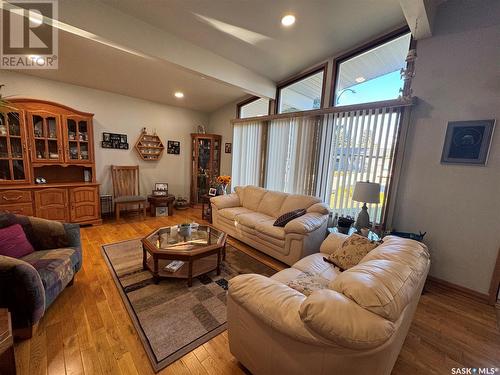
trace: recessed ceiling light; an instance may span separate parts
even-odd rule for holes
[[[34,26],[38,26],[42,24],[43,22],[43,16],[39,11],[35,10],[30,10],[29,13],[29,20],[33,27]]]
[[[294,24],[296,19],[294,15],[292,15],[288,14],[290,15],[285,15],[281,20],[282,25],[287,27],[292,25]]]
[[[361,76],[356,78],[355,77],[355,81],[358,83],[361,83],[365,81],[366,79],[367,78]]]
[[[174,95],[176,98],[183,98],[184,96],[185,95],[181,92],[175,92]]]

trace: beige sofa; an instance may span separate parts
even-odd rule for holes
[[[315,197],[303,195],[296,195],[270,191],[255,186],[235,187],[236,193],[211,198],[213,225],[217,228],[261,251],[289,265],[308,255],[318,251],[320,245],[325,238],[329,211],[328,207]],[[276,218],[283,214],[299,208],[308,209],[306,214],[289,222],[283,227],[272,226]]]
[[[266,374],[324,374],[375,375],[390,374],[408,332],[430,265],[429,254],[425,246],[416,241],[390,236],[384,238],[384,243],[367,254],[357,266],[343,272],[337,270],[323,259],[345,240],[345,235],[331,234],[321,246],[320,252],[309,256],[269,278],[254,274],[240,275],[230,280],[228,299],[228,329],[230,350],[237,359],[255,375]],[[285,284],[293,280],[297,280],[305,270],[316,280],[324,280],[324,285],[307,296]]]

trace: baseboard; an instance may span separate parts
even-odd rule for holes
[[[438,286],[444,288],[450,289],[461,294],[479,301],[488,304],[489,298],[488,294],[481,293],[471,289],[449,282],[432,276],[428,276],[427,281],[431,285],[433,284]]]

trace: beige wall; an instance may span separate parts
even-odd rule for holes
[[[414,108],[411,116],[410,129],[397,201],[394,224],[400,230],[427,231],[426,239],[432,255],[431,275],[483,293],[487,293],[500,241],[500,131],[498,121],[500,109],[500,51],[498,47],[500,39],[500,26],[498,20],[500,9],[498,1],[465,2],[453,1],[441,5],[436,16],[436,28],[433,37],[418,42],[417,52],[416,75],[413,84],[414,93],[419,99],[419,104]],[[496,130],[493,136],[487,167],[440,164],[441,153],[448,121],[460,120],[489,119],[497,118]]]
[[[223,149],[221,156],[221,175],[231,175],[232,158],[232,154],[226,154],[224,151],[224,147],[225,143],[232,143],[233,128],[230,120],[236,118],[236,106],[239,101],[236,101],[226,105],[214,112],[210,114],[209,118],[208,127],[209,133],[218,134],[222,136],[222,143]]]
[[[208,124],[208,116],[203,113],[155,103],[116,94],[34,77],[24,74],[0,71],[0,83],[5,85],[2,94],[49,100],[61,103],[82,111],[95,113],[94,120],[95,155],[97,171],[97,179],[101,184],[101,193],[111,193],[112,189],[109,169],[111,164],[124,165],[139,165],[141,177],[141,193],[150,193],[155,182],[168,182],[170,193],[189,197],[190,181],[190,133],[196,131],[197,124]],[[165,152],[159,162],[148,162],[140,160],[133,147],[143,126],[151,131],[155,128],[166,148],[168,140],[176,140],[181,142],[181,155],[170,155]],[[127,150],[110,150],[101,148],[102,132],[113,132],[127,134],[131,148]]]

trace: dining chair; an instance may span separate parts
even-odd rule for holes
[[[112,165],[111,167],[114,199],[116,220],[120,220],[120,210],[124,207],[133,206],[137,205],[138,210],[140,213],[142,205],[142,213],[145,218],[146,216],[146,206],[147,198],[140,195],[139,166],[122,166]]]

